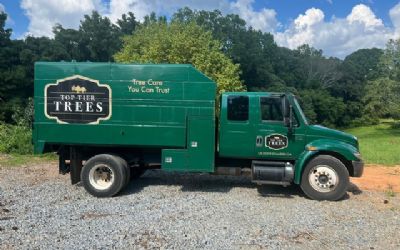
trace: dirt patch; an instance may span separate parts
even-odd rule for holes
[[[363,176],[360,178],[351,178],[351,182],[356,185],[359,189],[364,190],[378,191],[393,192],[400,192],[400,166],[388,167],[381,165],[371,164],[367,164],[364,170]]]
[[[59,174],[57,165],[52,162],[47,163],[17,166],[15,167],[0,167],[0,176],[7,176],[9,180],[20,183],[25,183],[31,185],[36,185],[51,180],[64,179],[70,176],[64,175],[64,176]]]
[[[1,154],[0,152],[0,161],[1,161],[5,160],[9,158],[9,156],[5,154]]]

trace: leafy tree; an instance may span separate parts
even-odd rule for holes
[[[362,49],[355,52],[346,57],[345,59],[338,68],[341,73],[341,77],[337,80],[335,84],[329,87],[329,88],[334,95],[343,97],[345,101],[361,102],[362,99],[365,94],[365,87],[369,81],[377,77],[378,75],[378,65],[380,58],[383,54],[381,49]]]
[[[307,117],[310,121],[312,123],[322,124],[326,126],[333,127],[346,125],[342,122],[342,118],[345,112],[346,106],[341,98],[336,98],[330,95],[329,91],[318,89],[313,90],[308,90],[300,91],[300,99],[305,113]]]
[[[275,74],[285,83],[285,85],[293,87],[299,89],[304,89],[307,83],[307,79],[304,68],[301,62],[301,57],[293,51],[287,48],[283,47],[278,47],[277,49],[276,56],[273,61],[273,65]]]
[[[391,79],[398,81],[400,80],[400,39],[396,40],[391,39],[387,44],[379,63],[379,69],[381,74],[387,76]]]
[[[11,121],[12,111],[12,105],[10,104],[10,100],[15,99],[21,89],[23,90],[23,87],[25,83],[25,79],[26,73],[25,68],[20,65],[19,54],[20,49],[24,45],[20,42],[15,42],[10,39],[12,29],[5,29],[5,22],[8,16],[4,12],[0,12],[0,119],[7,122]]]
[[[79,43],[83,45],[81,48],[80,53],[82,53],[84,59],[92,61],[102,61],[104,62],[113,60],[113,55],[117,52],[121,45],[119,28],[110,21],[108,17],[102,17],[97,11],[93,11],[91,15],[85,15],[83,20],[81,22],[79,29],[80,36]]]
[[[379,78],[370,81],[366,88],[366,93],[364,99],[366,103],[365,113],[369,116],[378,118],[391,117],[396,119],[400,119],[400,43],[400,39],[398,40],[390,40],[387,45],[382,56],[381,57],[378,65],[378,69],[381,75]]]
[[[80,50],[83,50],[85,46],[84,47],[82,43],[80,43],[81,38],[81,34],[78,30],[70,29],[64,29],[61,25],[57,24],[53,29],[54,36],[54,40],[63,46],[64,51],[65,50],[68,55],[64,60],[75,60],[80,61],[84,60],[83,55]]]
[[[128,12],[128,14],[123,14],[121,18],[117,20],[117,23],[119,27],[121,33],[125,35],[131,35],[136,29],[139,24],[139,22],[137,22],[135,17],[133,13],[132,12]]]
[[[312,88],[316,87],[320,87],[325,89],[330,87],[335,84],[342,74],[337,70],[337,69],[341,62],[338,58],[324,58],[322,50],[318,50],[309,46],[305,44],[299,47],[294,51],[297,56],[300,57],[300,63],[303,67],[306,78],[306,86]]]
[[[205,31],[199,26],[194,23],[185,24],[178,22],[173,22],[169,24],[162,22],[153,22],[147,25],[141,27],[132,35],[124,38],[124,44],[122,50],[114,56],[117,62],[158,63],[188,63],[192,64],[198,69],[217,82],[218,86],[218,93],[226,91],[239,91],[244,90],[239,77],[239,66],[235,64],[226,56],[220,50],[220,43],[212,38],[211,33]]]
[[[1,48],[5,48],[4,47],[9,45],[11,41],[10,42],[10,38],[12,31],[11,29],[5,29],[5,23],[7,19],[7,14],[3,12],[0,12],[0,44]]]
[[[193,11],[187,7],[179,10],[173,15],[172,20],[188,24],[194,22],[206,30],[211,32],[214,38],[218,40],[222,43],[222,51],[236,63],[240,65],[241,75],[247,88],[251,90],[256,88],[260,88],[266,85],[273,85],[275,80],[280,81],[274,73],[273,62],[277,48],[272,35],[246,27],[246,22],[237,15],[233,14],[229,14],[224,17],[219,10],[209,11]]]
[[[377,79],[372,81],[371,81],[367,87],[367,93],[365,97],[366,104],[366,113],[370,116],[378,118],[392,117],[400,120],[400,83],[387,77],[381,77]]]
[[[151,25],[149,24],[160,23],[167,23],[167,20],[165,16],[161,16],[157,17],[154,11],[150,15],[146,15],[144,18],[143,25],[146,26]]]

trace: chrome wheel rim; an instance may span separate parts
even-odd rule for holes
[[[313,189],[314,189],[319,192],[325,193],[333,191],[337,186],[339,182],[339,178],[337,173],[332,167],[325,165],[317,165],[310,170],[309,177],[309,182]]]
[[[98,190],[103,190],[107,189],[112,186],[112,185],[114,181],[114,174],[112,169],[108,166],[104,164],[100,164],[96,165],[90,170],[89,175],[89,181],[92,186]]]

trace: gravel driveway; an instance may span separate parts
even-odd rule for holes
[[[400,249],[400,203],[399,194],[393,198],[386,192],[360,191],[354,184],[347,198],[338,202],[320,202],[307,199],[297,187],[257,186],[245,178],[186,174],[173,174],[156,171],[148,171],[142,178],[131,183],[123,193],[113,198],[99,199],[92,197],[79,185],[71,186],[69,182],[69,176],[58,176],[56,164],[52,163],[30,166],[12,167],[0,167],[0,249],[44,249],[145,248],[188,249],[198,248],[219,249],[280,249],[284,248],[307,249],[351,248],[360,249]]]

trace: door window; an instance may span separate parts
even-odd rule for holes
[[[228,120],[233,121],[247,121],[249,116],[249,100],[248,96],[229,96],[228,99],[228,110],[227,108],[228,114]]]
[[[281,98],[262,97],[260,98],[261,114],[261,120],[266,121],[283,121],[283,117],[282,104]]]

